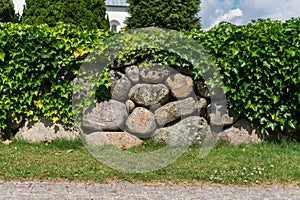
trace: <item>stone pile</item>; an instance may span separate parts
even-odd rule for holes
[[[211,130],[209,125],[208,120],[213,123],[215,118],[220,118],[224,121],[226,125],[231,125],[239,118],[235,112],[231,118],[228,114],[216,117],[215,113],[211,111],[210,99],[210,95],[204,84],[200,82],[195,83],[190,76],[181,73],[172,68],[157,64],[153,64],[146,67],[139,67],[135,65],[111,69],[109,73],[109,77],[112,84],[111,89],[111,100],[98,103],[83,116],[83,121],[82,128],[86,134],[86,141],[95,146],[96,142],[91,137],[95,138],[95,133],[100,137],[110,132],[123,138],[128,138],[132,141],[134,136],[134,144],[140,144],[144,138],[152,138],[155,142],[164,143],[170,145],[188,145],[198,143],[202,141],[206,134],[211,134]],[[224,98],[224,94],[215,92],[213,98]],[[99,146],[103,141],[99,142]]]
[[[111,99],[95,104],[84,114],[82,119],[83,123],[81,127],[85,134],[85,140],[87,144],[99,146],[107,144],[112,144],[120,148],[129,148],[143,143],[143,139],[148,138],[152,138],[155,142],[164,143],[170,145],[188,145],[201,142],[206,135],[215,131],[212,127],[225,125],[223,131],[219,134],[220,138],[228,140],[235,145],[246,143],[260,142],[262,135],[258,128],[249,123],[246,119],[241,118],[237,113],[232,110],[223,109],[217,102],[225,98],[224,94],[219,90],[209,92],[203,81],[193,81],[188,71],[182,68],[172,68],[156,64],[140,67],[136,65],[117,66],[110,68],[109,77],[112,84],[111,89]],[[23,140],[30,142],[39,142],[47,140],[60,139],[75,139],[79,137],[79,130],[75,127],[67,127],[63,125],[52,122],[46,119],[41,119],[37,122],[25,122],[21,116],[17,123],[9,125],[13,128],[17,130],[16,139]],[[211,104],[211,98],[213,98],[217,101]]]

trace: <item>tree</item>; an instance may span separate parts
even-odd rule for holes
[[[200,10],[200,6],[201,0],[145,0],[126,0],[129,4],[128,11],[130,15],[125,22],[128,28],[132,29],[133,28],[151,27],[152,26],[162,28],[167,28],[175,30],[190,30],[194,28],[200,29],[201,27],[200,17],[197,16]]]
[[[18,15],[15,13],[13,1],[11,0],[0,0],[0,22],[17,22],[18,20]]]
[[[73,24],[86,27],[90,29],[109,29],[109,23],[105,17],[106,13],[106,9],[104,0],[25,0],[25,5],[22,23],[33,24],[41,24],[45,23],[51,26],[56,26],[57,22],[61,22]]]

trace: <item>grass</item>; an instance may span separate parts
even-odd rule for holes
[[[300,144],[291,140],[285,140],[279,143],[264,142],[260,144],[244,145],[234,147],[225,142],[221,142],[211,151],[209,155],[203,158],[199,158],[199,146],[191,146],[178,160],[167,167],[153,172],[141,173],[137,174],[133,173],[126,173],[106,167],[94,158],[82,144],[81,141],[55,141],[51,143],[28,144],[24,142],[14,141],[8,145],[0,144],[0,179],[5,180],[40,180],[59,181],[63,180],[105,183],[115,181],[142,182],[148,184],[155,183],[188,185],[218,183],[229,185],[233,184],[238,185],[267,184],[295,184],[300,185]],[[148,152],[160,148],[160,145],[155,145],[147,141],[144,145],[130,149],[129,151],[138,152]]]

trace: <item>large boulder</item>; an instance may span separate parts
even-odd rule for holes
[[[83,130],[87,132],[104,131],[117,131],[124,128],[124,124],[126,119],[127,119],[128,115],[126,107],[124,103],[114,100],[109,100],[111,101],[106,101],[93,105],[93,107],[83,115],[82,121],[82,126]]]
[[[126,132],[93,132],[93,133],[85,135],[85,141],[87,145],[92,146],[96,146],[113,145],[119,148],[127,149],[136,146],[140,145],[144,142],[143,141],[136,137]]]
[[[25,122],[24,126],[19,129],[15,136],[16,139],[26,141],[31,143],[47,141],[59,139],[63,139],[72,140],[79,138],[79,129],[75,127],[70,127],[55,123],[45,118],[41,118],[36,122]]]
[[[140,77],[143,82],[148,83],[160,83],[164,82],[169,75],[174,71],[176,71],[171,68],[166,66],[156,65],[153,65],[149,66],[141,68],[140,73]]]
[[[111,98],[114,99],[118,101],[123,101],[127,99],[128,95],[128,93],[132,85],[131,81],[123,74],[117,71],[111,70],[109,74],[109,78],[112,84],[111,85],[111,89],[110,94],[111,92]]]
[[[170,88],[172,96],[173,96],[178,99],[185,98],[189,97],[194,91],[193,86],[194,86],[193,81],[191,77],[182,75],[182,74],[177,73],[169,76],[166,80],[166,85]]]
[[[154,116],[150,111],[142,107],[138,107],[136,108],[135,108],[126,121],[126,131],[140,138],[147,138],[151,136],[154,132],[156,128],[156,124]]]
[[[128,95],[131,100],[137,104],[141,106],[148,107],[161,105],[169,100],[169,90],[165,85],[161,84],[137,84],[131,88]]]
[[[195,112],[197,107],[196,104],[195,100],[191,97],[185,99],[168,103],[165,105],[159,108],[155,111],[155,118],[158,125],[162,126],[166,124],[174,121],[179,119],[183,116],[189,115]]]
[[[243,119],[238,120],[235,124],[228,128],[224,130],[219,134],[219,138],[225,140],[229,141],[232,145],[248,144],[261,142],[268,134],[267,133],[264,137],[260,130],[260,129],[252,124],[246,119],[242,118]]]
[[[200,143],[204,138],[205,138],[206,134],[211,134],[211,131],[209,125],[208,125],[206,120],[202,117],[197,116],[193,116],[182,120],[176,124],[172,126],[163,128],[157,129],[152,137],[153,141],[158,143],[162,143],[173,146],[182,146]]]

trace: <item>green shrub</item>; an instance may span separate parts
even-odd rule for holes
[[[106,11],[105,0],[37,0],[25,0],[25,5],[22,17],[22,23],[33,25],[43,24],[47,24],[52,27],[56,25],[59,21],[60,22],[77,25],[78,26],[83,26],[89,29],[109,29],[109,22],[106,17]]]
[[[190,37],[200,42],[216,62],[224,81],[227,90],[229,107],[233,108],[239,112],[245,114],[248,119],[252,120],[259,120],[263,130],[268,129],[277,131],[286,129],[288,127],[294,128],[300,120],[300,95],[299,91],[300,85],[300,18],[294,18],[284,22],[261,19],[248,24],[249,25],[238,26],[228,23],[223,23],[216,27],[206,32],[200,31],[195,31],[191,32]]]
[[[18,22],[18,16],[15,12],[14,8],[14,4],[12,0],[1,0],[0,3],[0,22]]]
[[[224,23],[208,31],[194,30],[185,34],[199,42],[211,56],[220,72],[223,79],[227,94],[228,106],[243,114],[250,120],[258,120],[263,130],[270,129],[276,131],[283,130],[289,127],[294,128],[300,117],[300,95],[298,91],[300,87],[300,35],[299,31],[300,23],[300,17],[283,22],[267,20],[260,20],[241,26]],[[103,32],[99,30],[88,31],[71,25],[59,25],[50,29],[47,25],[33,26],[1,23],[0,28],[0,111],[0,129],[5,129],[9,121],[15,121],[20,114],[29,117],[43,115],[55,121],[59,120],[64,123],[71,123],[73,119],[72,112],[72,99],[73,89],[71,84],[86,56],[98,45],[102,44],[103,40],[112,36],[113,32]],[[181,36],[171,38],[172,32],[167,36],[172,44],[168,50],[144,48],[138,51],[130,51],[118,57],[122,60],[132,60],[160,62],[170,66],[182,66],[187,68],[192,72],[194,79],[202,78],[201,68],[195,66],[171,50],[178,45],[177,40],[185,37]],[[106,88],[110,85],[105,71],[98,84],[99,88],[96,93],[97,98],[109,96]],[[180,45],[182,51],[192,52],[192,46]],[[112,45],[111,49],[117,52],[120,45]],[[142,42],[145,35],[141,34],[138,40]],[[118,38],[114,38],[114,44],[118,44]],[[158,41],[152,40],[158,44],[164,44]],[[204,64],[208,60],[199,60]],[[125,41],[131,39],[129,34]],[[158,33],[157,38],[162,38]]]
[[[129,4],[128,11],[130,15],[126,20],[126,24],[129,29],[138,28],[149,27],[153,27],[166,28],[174,30],[190,30],[195,28],[200,30],[201,26],[200,19],[196,14],[199,13],[201,0],[188,0],[190,1],[182,0],[173,0],[169,1],[153,0],[146,0],[142,1],[132,0],[126,0]]]
[[[106,38],[111,36],[112,32],[103,32],[99,30],[87,31],[72,25],[59,24],[58,26],[51,28],[47,25],[22,25],[10,23],[0,23],[0,74],[1,78],[0,91],[0,129],[6,129],[9,122],[17,120],[18,116],[22,115],[28,118],[41,115],[45,116],[54,121],[60,121],[67,124],[72,122],[72,82],[81,64],[89,52],[90,52]]]

